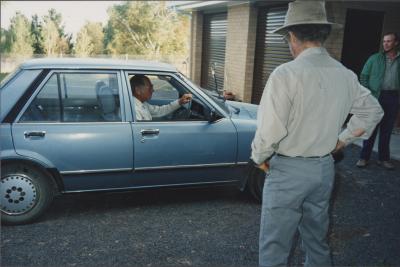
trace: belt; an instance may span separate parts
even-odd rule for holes
[[[277,153],[277,155],[281,157],[294,158],[323,158],[328,156],[331,154],[327,154],[322,156],[312,156],[308,157],[296,156],[294,157],[281,154]]]

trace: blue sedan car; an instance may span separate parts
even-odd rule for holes
[[[249,164],[250,146],[256,127],[256,105],[226,101],[215,93],[198,87],[170,65],[156,62],[83,59],[37,59],[26,62],[1,82],[1,124],[0,128],[1,142],[1,218],[3,223],[12,224],[28,223],[39,217],[50,204],[55,196],[62,193],[127,190],[141,188],[222,184],[235,184],[242,190],[247,189],[259,200],[265,175]],[[136,75],[147,75],[154,87],[154,94],[149,102],[154,105],[168,104],[186,93],[192,94],[192,101],[170,114],[148,121],[139,121],[135,119],[134,101],[129,80]]]

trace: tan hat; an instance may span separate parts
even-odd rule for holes
[[[285,17],[284,25],[276,30],[272,31],[272,33],[283,34],[286,28],[292,26],[297,25],[312,24],[331,25],[336,28],[340,28],[341,25],[327,21],[325,6],[325,1],[305,0],[298,0],[293,2],[289,3],[289,7]]]

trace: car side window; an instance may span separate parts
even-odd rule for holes
[[[58,90],[57,79],[57,75],[52,75],[45,85],[43,87],[40,92],[35,98],[20,119],[20,121],[25,122],[59,122],[61,117],[59,96]]]
[[[116,74],[102,73],[54,73],[43,87],[22,116],[20,121],[25,122],[109,122],[121,121],[120,104],[118,82]]]
[[[179,98],[179,91],[170,83],[168,78],[163,78],[166,76],[151,76],[149,77],[153,85],[154,92],[153,93],[152,99],[156,100],[159,99],[159,100],[164,99],[168,100],[168,99],[172,100],[173,99],[175,100]]]
[[[187,88],[175,78],[169,75],[156,75],[148,74],[150,75],[145,75],[150,81],[152,85],[152,91],[151,98],[145,102],[153,106],[162,106],[167,105],[174,101],[175,101],[185,94],[191,93],[188,88]],[[193,100],[189,103],[172,110],[166,114],[162,113],[162,117],[155,113],[146,115],[146,119],[143,119],[141,114],[146,113],[151,113],[151,111],[143,111],[143,106],[135,108],[136,120],[143,121],[143,120],[148,121],[151,117],[151,121],[184,121],[203,120],[207,120],[207,116],[209,113],[209,108],[199,99],[193,94]],[[129,75],[130,81],[134,75]],[[137,113],[141,113],[138,117]],[[136,105],[137,101],[134,102]]]

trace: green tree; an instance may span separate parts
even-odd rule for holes
[[[75,53],[80,56],[86,56],[100,54],[104,53],[104,42],[103,44],[104,36],[103,28],[101,23],[87,22],[82,28],[77,35],[77,38],[75,46]]]
[[[55,24],[52,20],[47,19],[44,23],[42,28],[41,35],[43,40],[44,40],[43,44],[44,52],[49,56],[57,54],[57,48],[60,37],[59,38],[59,33]]]
[[[43,21],[41,33],[41,37],[43,40],[43,48],[44,52],[48,55],[65,54],[70,53],[72,46],[71,40],[72,36],[64,34],[64,27],[62,24],[62,17],[60,13],[57,13],[55,9],[50,9],[47,15],[44,16]]]
[[[11,39],[9,31],[5,29],[1,28],[0,31],[0,53],[9,53],[11,50]]]
[[[64,26],[62,23],[62,17],[61,13],[59,13],[53,8],[52,8],[48,10],[48,14],[44,16],[44,20],[51,20],[55,25],[59,33],[59,36],[64,36]]]
[[[9,33],[11,45],[10,53],[17,55],[31,56],[33,53],[33,48],[32,46],[33,42],[30,31],[30,23],[27,17],[20,13],[21,12],[16,12],[15,16],[11,20],[10,28]]]
[[[75,53],[79,56],[88,56],[92,54],[93,54],[94,46],[89,35],[88,34],[87,28],[82,28],[78,34],[77,36],[77,40],[75,46]]]
[[[141,55],[146,55],[157,58],[161,56],[174,54],[175,55],[179,54],[183,55],[187,53],[188,49],[187,41],[189,25],[187,17],[179,15],[172,9],[167,8],[164,1],[134,1],[114,5],[108,10],[109,20],[105,31],[106,33],[105,37],[107,49],[110,53],[117,54],[125,53]]]
[[[69,34],[69,35],[65,33],[65,27],[63,23],[62,22],[62,17],[61,13],[57,13],[56,9],[51,8],[48,12],[47,18],[53,21],[56,26],[59,33],[60,38],[59,40],[58,47],[59,53],[69,53],[72,51],[73,47],[72,38],[72,34]]]
[[[109,21],[108,21],[104,28],[104,36],[103,45],[105,49],[105,52],[108,53],[110,52],[110,49],[108,49],[109,45],[111,45],[112,40],[114,35],[114,31],[112,25],[113,24]]]
[[[36,14],[32,16],[31,27],[31,31],[33,42],[34,53],[37,54],[42,54],[44,53],[43,42],[44,44],[42,33],[42,26],[37,15]]]
[[[0,28],[0,53],[9,53],[11,50],[11,38],[10,34],[8,30],[3,28]],[[2,9],[3,8],[9,3],[5,1],[4,1],[0,1],[0,5]]]

